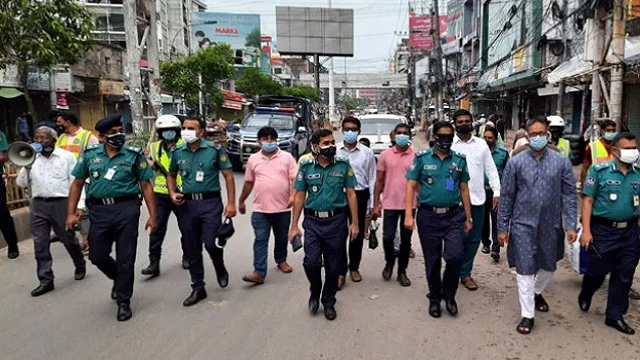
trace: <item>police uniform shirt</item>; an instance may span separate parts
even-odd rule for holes
[[[469,181],[469,177],[465,155],[452,151],[442,160],[433,149],[427,149],[417,153],[411,166],[406,175],[406,179],[417,181],[420,185],[420,190],[418,196],[418,203],[435,207],[449,207],[460,205],[462,200],[459,183]]]
[[[78,179],[91,178],[91,184],[87,196],[89,198],[121,197],[138,194],[140,192],[139,187],[139,182],[146,181],[153,179],[154,175],[147,162],[140,148],[127,145],[122,146],[113,157],[109,158],[104,144],[88,145],[71,174]]]
[[[8,148],[8,144],[6,136],[1,130],[0,133],[0,152],[6,152]],[[0,164],[0,176],[1,178],[4,172],[4,164]]]
[[[498,172],[499,178],[502,182],[503,173],[509,158],[509,152],[505,149],[496,145],[491,153],[493,160],[496,166]],[[488,178],[485,174],[485,190],[489,184]]]
[[[640,172],[635,164],[628,167],[628,171],[626,175],[621,172],[615,160],[602,164],[595,165],[590,169],[586,179],[583,191],[584,195],[594,198],[592,213],[593,216],[602,217],[614,221],[626,221],[633,217],[638,215],[638,208],[640,205]]]
[[[222,146],[205,140],[200,140],[200,144],[196,151],[192,151],[187,144],[181,145],[173,154],[169,168],[170,173],[176,173],[181,176],[183,193],[188,194],[206,193],[220,191],[221,187],[219,177],[220,170],[230,169],[232,166]]]
[[[348,203],[344,188],[355,188],[357,181],[355,177],[354,172],[347,159],[341,158],[336,158],[326,167],[322,167],[316,159],[308,160],[304,161],[300,166],[294,186],[294,190],[307,192],[308,194],[304,207],[311,210],[318,211],[330,211],[339,208],[345,208]]]

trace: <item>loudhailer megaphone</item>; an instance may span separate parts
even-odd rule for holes
[[[7,151],[7,155],[10,162],[17,166],[26,167],[32,165],[35,160],[36,156],[38,152],[37,146],[42,147],[39,143],[30,144],[25,142],[18,141],[13,143],[8,147]]]

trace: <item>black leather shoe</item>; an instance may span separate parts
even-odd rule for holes
[[[391,278],[393,270],[394,265],[392,264],[387,263],[384,268],[382,274],[383,279],[388,280]]]
[[[590,308],[591,303],[591,299],[587,299],[580,296],[579,295],[578,300],[580,309],[585,312],[588,312]]]
[[[496,262],[499,262],[501,257],[499,252],[492,252],[491,255],[492,259]]]
[[[429,306],[429,315],[435,318],[439,318],[441,315],[441,308],[440,303],[432,302]]]
[[[13,251],[8,251],[8,258],[10,259],[14,259],[18,257],[19,255],[19,251],[17,250]]]
[[[182,268],[186,270],[189,269],[189,262],[188,260],[183,258],[182,261]]]
[[[114,280],[114,284],[111,291],[111,298],[112,300],[116,300],[117,297],[115,287],[116,287],[115,282]]]
[[[142,275],[147,275],[151,277],[155,277],[160,275],[160,272],[159,261],[155,260],[150,262],[149,266],[146,268],[141,270]]]
[[[132,311],[129,303],[120,303],[118,305],[117,320],[123,322],[121,321],[126,321],[130,319],[132,316]]]
[[[445,300],[446,308],[449,313],[453,316],[456,316],[458,312],[458,307],[456,302],[455,299],[450,299],[452,300]]]
[[[326,319],[331,321],[336,319],[337,315],[337,314],[334,307],[332,306],[326,306],[324,309],[324,314]]]
[[[227,270],[225,269],[227,268],[223,268],[224,272],[223,270],[222,274],[218,273],[217,275],[217,279],[218,283],[221,288],[225,288],[228,286],[229,280],[229,275]]]
[[[52,283],[42,283],[36,288],[31,292],[31,296],[36,297],[47,293],[53,290],[54,290],[54,284]]]
[[[488,246],[484,246],[484,244],[481,251],[483,252],[481,253],[488,254],[490,253],[490,247]]]
[[[84,266],[77,266],[75,269],[74,276],[75,280],[83,280],[86,274],[86,265],[82,265]]]
[[[203,289],[201,290],[193,290],[189,297],[184,300],[183,305],[184,306],[186,307],[191,306],[196,304],[207,297],[207,292]]]
[[[406,287],[411,286],[411,282],[407,275],[403,273],[404,274],[399,274],[397,277],[397,281],[399,282],[401,286]]]
[[[623,319],[618,320],[614,320],[606,319],[605,322],[606,325],[612,327],[621,332],[628,335],[632,335],[635,334],[635,330],[628,325]]]
[[[319,300],[316,298],[311,297],[309,300],[308,306],[309,310],[312,314],[316,314],[319,308]]]

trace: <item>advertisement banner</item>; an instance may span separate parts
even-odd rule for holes
[[[432,37],[431,32],[431,16],[427,15],[419,15],[415,16],[411,16],[409,19],[409,29],[410,37],[409,46],[415,49],[417,49],[429,51],[431,48]]]
[[[191,35],[191,50],[194,51],[220,43],[229,44],[234,51],[234,64],[238,66],[255,67],[260,67],[261,51],[260,53],[261,40],[260,15],[254,14],[240,14],[224,13],[202,12],[192,12]]]
[[[452,42],[457,40],[463,37],[464,27],[464,8],[465,0],[449,0],[447,6],[448,19],[447,24],[447,42]]]

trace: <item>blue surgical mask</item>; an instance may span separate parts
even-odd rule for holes
[[[262,150],[268,153],[270,153],[274,151],[278,148],[278,146],[276,142],[262,142]]]
[[[400,147],[404,147],[408,145],[410,141],[410,139],[408,135],[404,134],[399,134],[395,136],[395,143]]]
[[[358,132],[352,131],[348,131],[344,133],[344,141],[349,144],[353,144],[357,142],[358,134]]]
[[[35,142],[31,144],[31,145],[37,153],[41,153],[43,150],[43,146],[42,144],[38,142]]]
[[[614,133],[605,133],[603,134],[603,138],[607,141],[611,141],[616,137],[618,133],[616,132],[612,132]]]
[[[176,139],[177,133],[175,130],[167,130],[162,132],[162,138],[168,141],[172,141]]]
[[[543,148],[547,146],[548,142],[548,138],[545,136],[537,136],[530,138],[529,143],[529,144],[533,149],[538,151],[543,149]]]

